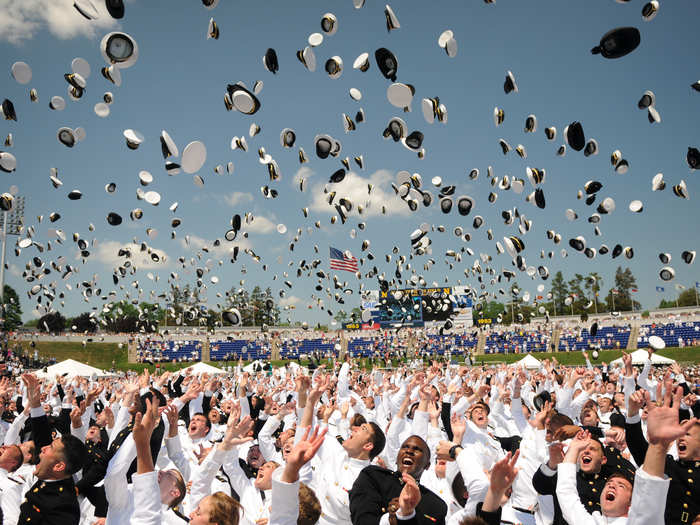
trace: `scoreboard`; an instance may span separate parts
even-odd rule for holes
[[[442,324],[448,319],[452,319],[455,325],[472,326],[472,300],[467,287],[437,287],[435,288],[418,288],[383,291],[371,290],[362,302],[362,310],[369,310],[372,321],[377,323],[383,328],[404,326],[417,327]]]

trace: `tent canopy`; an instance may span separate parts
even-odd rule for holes
[[[213,374],[225,374],[226,371],[203,362],[198,362],[182,370],[184,371],[190,371],[191,373],[196,375],[204,373],[212,375]]]
[[[110,375],[102,370],[71,359],[67,359],[46,368],[46,371],[42,370],[37,371],[36,375],[41,378],[52,378],[57,375],[61,376],[65,374],[70,378],[78,376],[81,377],[92,377],[90,376],[102,377]]]
[[[632,365],[644,365],[649,358],[647,351],[644,349],[640,349],[631,353],[632,361]],[[653,365],[668,365],[676,362],[675,360],[662,356],[654,352],[651,357],[651,361]],[[625,366],[623,364],[622,357],[612,361],[611,365]]]
[[[530,354],[527,354],[524,358],[518,361],[511,364],[510,366],[517,367],[522,367],[528,369],[539,369],[541,365],[541,362]]]

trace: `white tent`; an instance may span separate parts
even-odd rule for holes
[[[527,354],[524,358],[518,361],[511,364],[510,366],[516,367],[520,367],[528,369],[539,369],[541,365],[541,362],[530,354]]]
[[[196,375],[204,373],[212,375],[213,374],[225,374],[226,371],[203,362],[197,362],[197,363],[186,368],[182,371],[190,371],[191,373]]]
[[[37,371],[36,375],[41,378],[53,378],[57,375],[62,376],[65,374],[70,378],[78,376],[83,377],[90,377],[94,376],[98,377],[102,377],[110,375],[102,370],[71,359],[68,359],[47,367],[46,371],[42,370]]]
[[[649,358],[649,356],[646,349],[640,349],[631,353],[632,361],[632,365],[644,365]],[[651,361],[653,365],[669,365],[676,362],[675,360],[662,356],[654,352],[651,357]],[[623,363],[622,358],[618,358],[610,363],[612,365],[624,366]]]

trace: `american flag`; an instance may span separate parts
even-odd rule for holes
[[[358,271],[358,266],[356,257],[347,257],[339,250],[330,246],[330,268],[336,270],[340,270],[352,272],[354,273]]]

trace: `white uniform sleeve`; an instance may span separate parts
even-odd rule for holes
[[[299,482],[288,483],[277,480],[273,478],[272,483],[272,503],[269,521],[269,525],[296,525],[299,511],[298,493],[299,489]]]
[[[110,460],[104,480],[105,493],[110,509],[116,511],[127,508],[129,504],[129,494],[126,474],[132,462],[136,457],[136,450],[135,443],[131,433],[125,440],[115,455]]]
[[[130,519],[131,525],[161,525],[161,504],[160,497],[153,497],[160,494],[157,475],[157,471],[151,471],[143,474],[134,474],[132,478],[134,490],[134,511]]]
[[[265,459],[268,461],[272,460],[276,452],[274,442],[272,435],[280,425],[281,421],[277,415],[269,417],[259,432],[258,437],[259,448]]]
[[[651,475],[644,471],[643,468],[639,468],[636,472],[631,504],[628,517],[628,525],[651,525],[664,523],[664,519],[665,505],[659,504],[659,502],[665,502],[670,483],[670,479],[665,479]]]
[[[178,433],[174,437],[165,439],[165,444],[169,459],[174,463],[176,467],[182,475],[186,483],[191,477],[191,468],[189,462],[185,456]]]
[[[596,525],[594,518],[587,512],[581,501],[577,490],[576,479],[576,464],[572,463],[562,463],[558,465],[558,474],[556,492],[563,516],[569,525]]]

